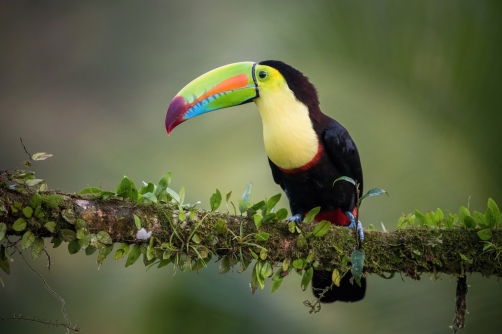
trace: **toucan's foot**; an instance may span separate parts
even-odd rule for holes
[[[360,244],[361,242],[361,245],[364,240],[364,233],[362,225],[360,221],[358,221],[357,226],[357,228]],[[345,227],[349,228],[351,228],[353,229],[356,225],[355,219],[352,213],[348,211],[346,212],[345,213],[347,217],[348,217],[351,222],[348,226]]]
[[[287,219],[288,222],[295,222],[297,226],[300,226],[301,222],[302,224],[303,219],[301,215],[299,214],[297,214],[292,216]]]

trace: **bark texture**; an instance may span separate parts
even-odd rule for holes
[[[42,202],[37,217],[24,215],[22,208],[29,207],[33,194],[16,192],[5,188],[0,189],[0,221],[7,225],[6,236],[23,235],[27,229],[39,237],[53,237],[61,234],[61,230],[76,230],[76,219],[85,220],[87,230],[94,234],[104,230],[110,235],[113,241],[134,244],[148,243],[156,248],[156,257],[162,259],[163,245],[169,244],[169,252],[193,259],[205,254],[227,255],[237,261],[243,256],[251,259],[251,251],[259,253],[261,248],[249,244],[258,244],[267,249],[267,259],[273,264],[288,260],[312,258],[312,262],[318,261],[318,267],[348,271],[343,257],[350,258],[355,242],[354,231],[333,225],[324,237],[310,237],[302,247],[298,245],[299,234],[290,232],[285,222],[265,224],[257,231],[252,218],[224,213],[197,210],[194,217],[181,222],[175,206],[171,205],[146,204],[136,205],[133,201],[114,199],[91,199],[73,194],[48,192],[42,194]],[[365,240],[363,246],[366,255],[364,272],[380,274],[399,272],[416,279],[423,273],[459,275],[466,273],[480,273],[484,276],[502,277],[502,267],[495,252],[483,252],[484,243],[480,241],[476,230],[463,228],[445,229],[421,227],[413,227],[387,232],[365,230]],[[153,240],[138,239],[136,226],[133,214],[140,218],[142,227],[153,234]],[[18,232],[13,229],[13,223],[22,216],[27,221],[26,230]],[[502,231],[493,230],[492,243],[499,246],[502,242]],[[253,235],[259,232],[267,232],[271,236],[265,241],[258,241]],[[53,233],[43,226],[48,222],[54,222],[56,227]],[[302,229],[304,234],[313,230],[313,226],[304,225]],[[239,237],[241,226],[244,239]]]

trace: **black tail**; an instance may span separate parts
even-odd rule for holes
[[[332,289],[328,290],[321,299],[321,302],[326,303],[331,303],[337,301],[350,302],[354,302],[364,299],[366,288],[366,278],[361,278],[361,287],[354,281],[352,285],[350,281],[352,275],[349,271],[341,280],[339,287],[333,285]],[[313,294],[318,298],[321,292],[332,283],[332,272],[323,270],[314,270],[312,285]]]

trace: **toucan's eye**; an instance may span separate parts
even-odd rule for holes
[[[263,79],[267,77],[267,72],[264,71],[260,71],[258,75],[260,79]]]

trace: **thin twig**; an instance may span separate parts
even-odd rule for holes
[[[47,290],[60,301],[61,305],[61,310],[65,319],[67,322],[67,333],[69,333],[69,329],[71,325],[71,321],[69,319],[65,310],[65,300],[60,296],[53,290],[51,288],[41,274],[38,273],[28,262],[21,251],[20,252],[16,245],[12,246],[18,251],[21,257],[32,271],[36,273],[43,282],[44,285]]]
[[[23,142],[22,137],[20,137],[20,140],[22,145],[25,152],[29,157],[29,160],[32,160],[32,155],[27,151],[26,147]]]
[[[6,318],[0,317],[0,320],[5,321],[13,320],[20,321],[29,321],[47,325],[54,327],[52,328],[59,327],[63,327],[67,329],[67,333],[69,331],[80,332],[80,328],[76,326],[72,328],[68,325],[64,323],[59,323],[56,319],[56,322],[48,321],[47,321],[40,319],[34,318],[36,317],[30,318],[24,317],[21,315],[16,316],[14,313],[14,317]]]
[[[51,258],[49,254],[46,250],[45,247],[43,250],[45,253],[47,257],[47,267],[50,274],[51,266]]]

